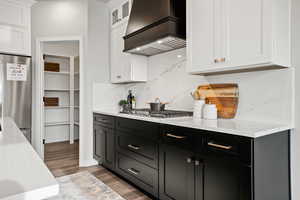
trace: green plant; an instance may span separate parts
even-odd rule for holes
[[[119,106],[122,106],[128,104],[127,100],[120,100],[119,102]]]

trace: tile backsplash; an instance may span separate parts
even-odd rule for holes
[[[240,96],[238,111],[236,118],[238,119],[249,120],[284,123],[290,123],[292,120],[292,98],[293,94],[292,87],[292,80],[293,74],[291,69],[275,70],[252,72],[231,74],[211,76],[189,75],[186,71],[186,53],[185,49],[182,49],[155,56],[149,57],[148,80],[146,83],[138,83],[121,85],[103,84],[98,83],[94,84],[94,94],[101,93],[106,95],[99,96],[94,95],[94,108],[117,107],[118,100],[126,97],[128,90],[132,90],[136,98],[138,108],[148,107],[147,102],[153,101],[157,96],[164,102],[169,102],[167,109],[193,110],[193,100],[189,93],[194,90],[200,85],[212,83],[235,83],[239,84]]]

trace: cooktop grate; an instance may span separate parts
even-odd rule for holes
[[[184,117],[188,117],[193,115],[193,112],[186,111],[168,110],[158,112],[154,112],[149,109],[133,109],[133,110],[126,112],[122,112],[122,113],[135,115],[148,117],[163,118],[167,118]]]

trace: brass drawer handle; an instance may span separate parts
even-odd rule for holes
[[[215,59],[214,61],[215,63],[219,63],[220,61],[220,59]]]
[[[218,58],[214,60],[215,63],[219,63],[227,61],[226,60],[226,58]]]
[[[129,172],[135,175],[138,175],[139,173],[140,172],[132,168],[130,168],[126,170],[130,171]]]
[[[180,136],[172,134],[166,134],[167,137],[169,137],[177,139],[184,139],[187,137],[183,136]]]
[[[228,146],[212,143],[214,142],[209,142],[208,145],[214,147],[222,149],[228,150],[232,149],[232,146]]]
[[[139,150],[140,148],[140,147],[130,144],[129,143],[128,147],[135,150]]]

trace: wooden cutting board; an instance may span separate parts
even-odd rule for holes
[[[239,99],[239,89],[237,84],[229,83],[231,84],[218,84],[202,85],[197,88],[198,95],[205,97],[206,101],[206,103],[214,104],[217,106],[218,112],[218,117],[221,118],[230,119],[234,118],[237,112],[238,105]]]

